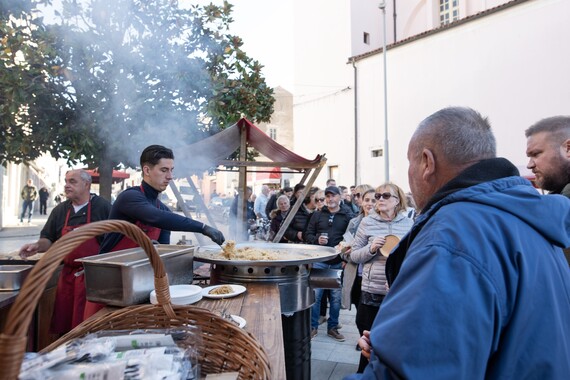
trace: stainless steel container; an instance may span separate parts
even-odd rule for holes
[[[317,278],[313,280],[309,264],[329,260],[338,254],[334,248],[316,245],[269,243],[238,243],[235,248],[253,247],[263,250],[278,252],[280,256],[278,260],[227,260],[221,253],[219,246],[201,246],[195,256],[196,261],[207,262],[213,264],[211,271],[211,278],[213,283],[240,283],[255,282],[278,283],[281,297],[281,313],[292,313],[309,308],[314,302],[314,293],[311,286],[326,288],[340,288],[340,271],[333,270],[323,271],[317,271]]]
[[[277,283],[280,293],[285,359],[287,379],[303,379],[310,378],[311,370],[310,366],[311,358],[310,335],[311,325],[310,316],[311,312],[310,308],[315,301],[312,287],[327,288],[339,288],[341,283],[341,270],[313,270],[310,264],[332,259],[338,254],[334,248],[316,245],[268,243],[240,243],[235,248],[251,247],[274,252],[278,255],[277,260],[229,260],[221,255],[220,247],[214,246],[201,247],[195,255],[196,261],[203,261],[213,264],[211,271],[211,283],[257,282],[266,283]]]
[[[0,291],[12,291],[20,289],[26,277],[31,270],[34,265],[0,265]]]
[[[115,306],[126,306],[148,302],[150,293],[154,288],[154,273],[147,256],[143,249],[139,247],[89,257],[76,260],[83,263],[85,274],[86,295],[88,300]],[[157,252],[164,264],[170,285],[189,284],[193,281],[193,259],[194,247],[190,246],[168,245],[156,245]]]

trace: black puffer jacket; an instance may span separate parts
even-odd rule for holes
[[[312,213],[303,203],[299,209],[285,232],[284,237],[291,242],[298,243],[302,243],[306,241],[304,236]],[[303,232],[303,240],[299,240],[298,236],[298,232]]]
[[[332,214],[325,205],[321,211],[317,211],[313,213],[307,227],[305,236],[307,244],[313,244],[318,245],[318,238],[320,233],[328,233],[328,241],[327,246],[334,247],[340,243],[343,239],[344,234],[350,221],[354,215],[347,206],[342,206],[338,212]],[[336,264],[342,261],[338,254],[335,258],[326,262],[328,264]]]

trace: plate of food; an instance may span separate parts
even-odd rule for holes
[[[202,290],[202,296],[213,299],[217,299],[234,297],[245,292],[246,290],[245,286],[234,284],[226,284],[222,285],[216,285],[207,287]]]

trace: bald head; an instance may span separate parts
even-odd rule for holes
[[[422,209],[432,195],[436,193],[440,188],[466,168],[482,160],[496,157],[496,142],[488,120],[472,109],[461,107],[449,107],[436,112],[422,121],[411,138],[408,149],[409,170],[408,175],[411,189],[418,208]]]

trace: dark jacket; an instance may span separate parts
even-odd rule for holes
[[[277,200],[278,196],[283,195],[279,193],[280,194],[272,194],[268,200],[265,210],[266,215],[270,218],[270,215],[273,210],[277,209]]]
[[[312,212],[303,204],[298,210],[290,224],[285,232],[284,236],[289,242],[300,243],[305,241],[304,237]],[[303,240],[299,240],[298,236],[298,232],[303,232]]]
[[[281,226],[287,215],[287,214],[283,215],[281,211],[282,210],[277,210],[273,212],[272,213],[271,218],[270,231],[271,241],[273,238],[278,232]],[[279,243],[285,243],[289,242],[287,238],[284,236],[280,239]]]
[[[41,202],[45,202],[48,200],[49,196],[49,191],[45,188],[41,188],[39,192],[39,197]]]
[[[171,231],[202,232],[205,225],[204,223],[174,213],[158,199],[159,192],[143,181],[140,186],[131,187],[120,193],[111,208],[109,219],[125,220],[134,224],[138,222],[154,227],[160,228],[161,230],[158,240],[159,244],[170,244],[170,239]],[[101,253],[110,252],[119,242],[122,239],[123,235],[119,233],[110,233],[106,235],[101,247]]]
[[[321,233],[328,233],[328,241],[327,246],[334,247],[340,243],[343,239],[343,236],[353,215],[349,208],[341,205],[340,211],[332,214],[325,205],[321,211],[315,211],[312,215],[308,225],[305,236],[307,244],[313,244],[318,245],[318,238]],[[339,255],[334,258],[324,263],[332,265],[342,261]]]

